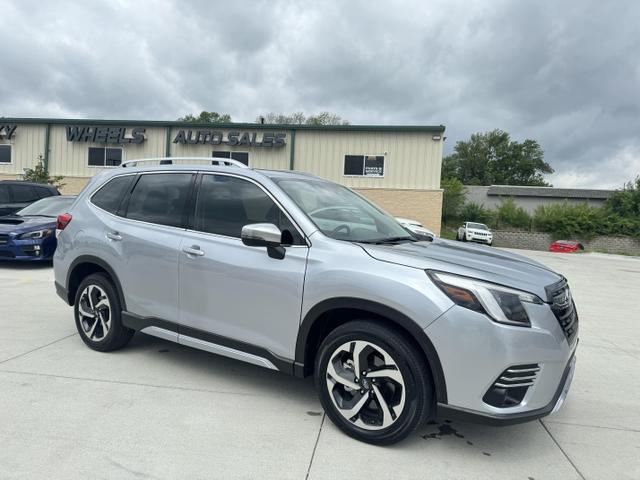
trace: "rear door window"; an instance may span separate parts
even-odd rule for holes
[[[13,203],[27,203],[32,202],[39,199],[33,187],[29,185],[10,185],[10,189]]]
[[[183,227],[186,214],[186,207],[193,177],[192,173],[168,173],[164,174],[145,174],[141,175],[132,192],[127,207],[126,218],[152,223],[176,227]]]
[[[8,189],[8,186],[4,185],[0,185],[0,203],[10,203],[9,193]]]
[[[118,176],[111,180],[97,191],[92,197],[91,202],[104,210],[113,214],[117,213],[122,201],[126,196],[130,190],[134,181],[138,177],[135,175]]]

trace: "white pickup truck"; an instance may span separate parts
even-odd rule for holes
[[[483,224],[474,222],[464,222],[462,226],[458,228],[456,239],[459,241],[471,241],[483,243],[488,245],[492,245],[493,235],[487,226]]]

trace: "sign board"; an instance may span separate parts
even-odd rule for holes
[[[238,146],[273,148],[280,148],[285,146],[286,142],[286,133],[265,132],[259,137],[257,132],[249,132],[229,131],[225,137],[223,131],[209,130],[189,130],[181,129],[176,134],[172,143],[187,145],[185,144],[198,144]]]
[[[111,126],[107,127],[101,126],[66,126],[67,141],[72,142],[84,142],[114,144],[141,144],[146,140],[145,133],[146,129],[143,127],[136,127],[131,130],[131,134],[127,136],[127,128],[122,126]]]

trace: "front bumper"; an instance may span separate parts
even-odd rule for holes
[[[576,360],[575,354],[568,363],[563,374],[561,382],[552,400],[546,406],[539,409],[509,414],[481,413],[463,408],[450,406],[446,404],[438,403],[436,415],[438,419],[458,420],[468,422],[496,426],[504,426],[517,424],[535,420],[556,412],[560,409],[564,402],[570,388],[575,370]]]
[[[14,237],[9,237],[5,243],[0,244],[0,260],[40,261],[45,260],[51,260],[55,249],[55,239],[48,237],[44,239],[20,240]]]
[[[493,239],[492,236],[482,236],[475,234],[471,233],[466,236],[467,241],[471,241],[481,243],[487,244],[491,244]]]
[[[548,304],[539,305],[527,304],[526,309],[532,324],[530,328],[500,324],[492,321],[485,315],[457,306],[453,307],[424,330],[437,350],[445,379],[447,398],[438,405],[438,416],[446,418],[463,418],[478,422],[494,424],[506,424],[523,422],[547,415],[560,408],[569,388],[575,365],[575,353],[577,345],[577,334],[569,341]],[[506,371],[520,367],[536,367],[535,378],[524,380],[527,384],[526,391],[517,401],[500,405],[488,399],[488,393],[496,388]]]

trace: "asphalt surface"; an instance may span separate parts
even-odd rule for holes
[[[402,443],[392,447],[375,447],[352,440],[339,432],[323,414],[311,380],[302,380],[139,334],[125,350],[99,354],[87,348],[76,333],[71,310],[54,293],[52,267],[0,263],[0,479],[30,479],[169,479],[182,478],[311,479],[362,478],[427,479],[640,479],[640,258],[593,254],[570,255],[519,251],[550,265],[569,279],[580,315],[581,326],[577,368],[572,388],[562,411],[542,420],[509,427],[489,427],[456,422],[428,425]]]

